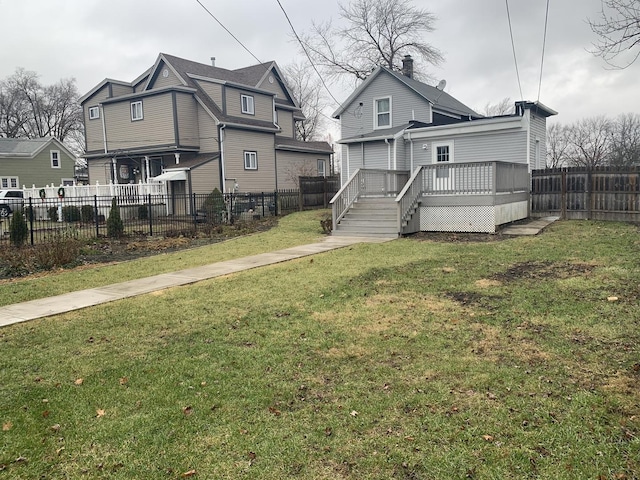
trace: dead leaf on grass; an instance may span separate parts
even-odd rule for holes
[[[197,473],[195,469],[193,469],[186,472],[182,473],[181,477],[184,478],[188,478],[197,475]]]
[[[48,418],[50,414],[50,411],[46,410],[42,412],[43,419],[44,418]]]
[[[12,422],[9,421],[9,422],[4,423],[2,429],[4,431],[10,431],[13,426]]]
[[[127,377],[123,377],[119,379],[119,384],[122,385],[126,385],[128,383],[128,379]]]
[[[83,378],[79,378],[74,381],[74,384],[78,386],[82,385],[84,381]]]
[[[358,416],[359,413],[356,411],[354,410],[350,412],[350,415],[354,417]]]
[[[184,406],[182,410],[184,415],[188,416],[192,414],[193,412],[193,408],[190,406],[186,406],[185,408]]]
[[[96,418],[100,418],[103,417],[106,413],[107,412],[103,409],[97,409],[96,412]]]
[[[270,407],[269,408],[269,412],[276,416],[280,416],[281,415],[281,411],[276,408],[272,406]]]
[[[485,441],[490,442],[492,442],[494,439],[494,437],[490,435],[483,435],[482,437]]]
[[[55,424],[50,427],[50,428],[52,431],[57,433],[61,429],[61,425],[59,424]]]

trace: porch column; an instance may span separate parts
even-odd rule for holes
[[[150,183],[150,169],[149,156],[144,156],[145,166],[145,183]]]
[[[117,165],[116,158],[114,157],[111,159],[112,165],[113,181],[111,182],[115,184],[118,183],[117,170]]]
[[[175,164],[178,165],[179,165],[180,157],[180,153],[174,153],[175,160]]]

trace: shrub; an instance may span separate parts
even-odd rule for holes
[[[0,248],[0,273],[4,276],[16,277],[19,276],[26,275],[34,271],[34,260],[31,249],[27,248],[21,248],[17,249],[6,245]]]
[[[65,222],[75,222],[80,221],[81,217],[81,213],[80,209],[76,206],[71,205],[62,207],[62,217]]]
[[[325,217],[324,219],[320,220],[320,224],[324,233],[327,234],[331,234],[332,230],[332,218],[330,217]]]
[[[205,212],[207,222],[217,224],[221,223],[225,207],[224,198],[221,192],[216,187],[206,198],[201,207],[201,211]]]
[[[49,219],[53,222],[57,222],[58,220],[58,208],[56,207],[49,207],[47,210],[48,215]]]
[[[138,219],[141,220],[147,220],[149,217],[149,209],[148,205],[140,205],[138,208]]]
[[[123,235],[124,231],[124,226],[120,214],[119,208],[117,204],[117,200],[115,197],[112,199],[112,203],[108,219],[107,220],[107,233],[108,237],[113,238],[119,238]]]
[[[94,207],[91,205],[83,205],[80,212],[81,214],[81,219],[83,223],[88,223],[93,222],[94,218]]]
[[[26,242],[28,235],[28,227],[25,219],[22,213],[17,210],[14,210],[11,218],[9,227],[10,231],[10,240],[12,244],[16,247],[20,247]]]
[[[33,247],[33,257],[36,267],[40,269],[47,270],[67,265],[76,260],[80,252],[80,241],[76,239],[77,231],[69,229],[58,232],[45,243],[37,245]]]

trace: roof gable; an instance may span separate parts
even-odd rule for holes
[[[18,157],[33,158],[52,144],[55,148],[65,152],[70,158],[75,159],[75,155],[67,149],[67,147],[54,137],[45,137],[36,139],[12,138],[0,138],[0,157]]]

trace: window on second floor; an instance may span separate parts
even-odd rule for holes
[[[256,170],[258,169],[257,162],[257,152],[253,151],[245,151],[244,154],[244,166],[245,170]]]
[[[143,108],[142,101],[138,101],[134,102],[131,102],[131,120],[133,121],[142,120],[143,118]]]
[[[246,114],[250,114],[252,115],[255,113],[254,108],[254,98],[253,96],[245,95],[241,95],[241,108],[242,113]]]
[[[94,107],[89,107],[88,111],[89,115],[89,120],[99,119],[100,117],[99,107],[97,106],[92,106]]]
[[[391,97],[386,97],[384,98],[379,98],[374,100],[374,128],[378,129],[391,127]]]
[[[51,150],[50,152],[51,168],[61,168],[60,161],[60,152],[56,150]]]

